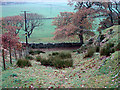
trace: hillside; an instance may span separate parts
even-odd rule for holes
[[[60,69],[53,68],[48,66],[47,67],[40,64],[42,63],[38,62],[34,61],[36,60],[30,60],[31,64],[32,62],[32,67],[30,67],[20,68],[16,66],[16,60],[14,60],[14,64],[12,66],[8,66],[7,70],[5,72],[3,69],[2,74],[2,81],[3,85],[2,86],[3,88],[8,87],[6,88],[17,87],[32,87],[32,86],[36,88],[52,88],[50,87],[57,88],[118,88],[119,81],[119,77],[118,76],[120,71],[118,66],[119,64],[120,54],[119,56],[120,50],[120,49],[115,49],[115,51],[109,54],[111,55],[108,56],[102,55],[101,56],[99,52],[94,52],[93,56],[91,57],[84,58],[86,52],[81,53],[69,51],[64,51],[66,52],[70,52],[72,56],[73,62],[73,67],[66,68]],[[119,31],[120,26],[113,26],[103,31],[103,33],[101,33],[105,35],[105,37],[100,43],[102,47],[106,47],[105,46],[108,42],[114,43],[114,49],[119,44],[118,40],[120,32]],[[40,54],[41,56],[45,56],[45,57],[52,52],[47,52],[44,54]],[[109,30],[112,29],[113,29],[112,33],[110,35]],[[9,63],[8,58],[7,61],[8,65]]]

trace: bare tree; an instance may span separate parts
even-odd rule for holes
[[[42,19],[43,17],[43,15],[40,15],[36,13],[27,13],[26,18],[26,24],[27,22],[26,27],[27,31],[26,29],[28,37],[30,37],[33,32],[33,31],[35,28],[40,26],[43,25]],[[20,15],[23,16],[23,14]]]

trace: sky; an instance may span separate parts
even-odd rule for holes
[[[2,0],[3,3],[4,2],[68,2],[68,0]],[[0,1],[1,1],[1,0],[0,0]]]

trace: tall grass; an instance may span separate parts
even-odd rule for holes
[[[114,45],[114,43],[108,43],[103,47],[102,47],[100,51],[100,55],[106,56],[110,56],[110,54],[115,52]]]
[[[70,53],[66,53],[62,52],[60,53],[56,52],[58,53],[54,52],[50,55],[49,54],[49,58],[47,59],[41,58],[40,56],[36,57],[36,60],[41,62],[42,65],[48,66],[52,66],[58,68],[72,67],[73,65],[73,61]]]
[[[25,59],[18,59],[17,63],[16,63],[18,66],[24,68],[22,67],[28,66],[26,67],[32,66],[30,61]]]

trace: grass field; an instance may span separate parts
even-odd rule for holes
[[[72,57],[74,61],[74,66],[73,68],[57,69],[50,67],[46,67],[41,65],[40,62],[36,62],[35,60],[29,61],[32,63],[32,67],[18,68],[20,67],[14,66],[16,62],[17,61],[15,61],[13,66],[9,66],[9,68],[5,71],[2,72],[2,80],[3,84],[2,87],[5,88],[5,87],[10,88],[21,87],[26,88],[24,87],[30,88],[28,87],[32,86],[36,88],[46,88],[50,87],[57,88],[57,87],[62,88],[100,88],[106,88],[110,87],[113,88],[117,88],[118,86],[118,73],[117,60],[118,62],[117,56],[119,52],[115,52],[109,57],[100,57],[99,54],[95,54],[92,58],[83,59],[83,55],[81,54],[72,53]],[[102,65],[105,60],[107,60],[105,64],[106,65]],[[46,53],[48,54],[52,53],[50,52]],[[42,56],[44,56],[43,54]],[[114,66],[113,64],[114,62]]]

